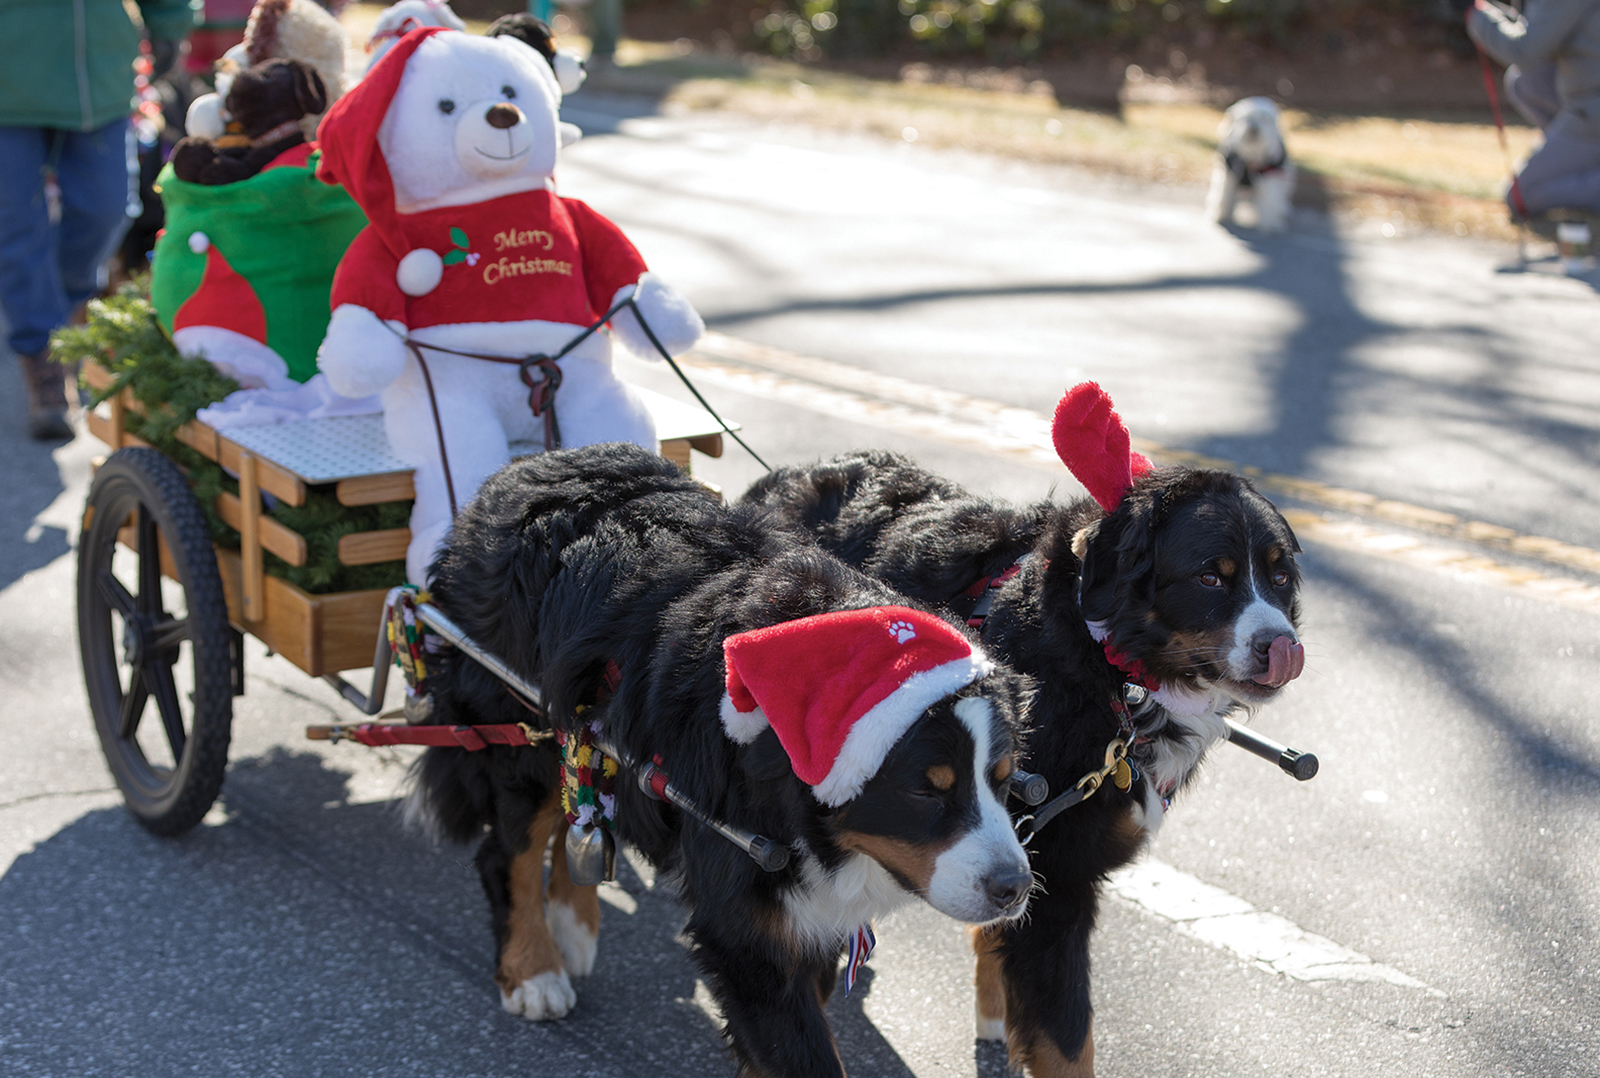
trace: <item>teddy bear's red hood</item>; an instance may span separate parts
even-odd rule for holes
[[[378,133],[411,56],[425,39],[440,32],[460,32],[441,27],[425,27],[407,32],[355,87],[338,100],[325,115],[318,130],[318,141],[323,155],[316,175],[325,183],[342,185],[367,215],[369,222],[397,260],[406,254],[409,246],[401,231],[395,206],[393,181],[378,141]]]

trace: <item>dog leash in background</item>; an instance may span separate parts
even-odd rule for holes
[[[1473,42],[1479,58],[1481,72],[1505,166],[1510,177],[1510,190],[1515,208],[1520,218],[1525,220],[1530,216],[1520,188],[1519,180],[1515,170],[1493,70],[1490,60],[1483,46],[1473,37]],[[1467,11],[1469,20],[1471,8]]]

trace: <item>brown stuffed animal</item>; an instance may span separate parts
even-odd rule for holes
[[[323,112],[328,104],[324,83],[314,67],[298,59],[272,59],[238,73],[226,98],[226,109],[233,119],[228,136],[215,140],[187,136],[175,146],[171,160],[177,177],[186,182],[207,185],[231,184],[253,176],[278,155],[306,140],[298,124],[302,117]]]

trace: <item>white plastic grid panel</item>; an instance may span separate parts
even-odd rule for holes
[[[411,467],[393,455],[388,443],[382,414],[321,418],[226,430],[222,432],[226,438],[291,472],[312,485],[360,476],[407,471]],[[639,387],[633,387],[650,409],[662,440],[693,437],[720,432],[720,426],[703,408]],[[512,443],[512,455],[539,451],[539,443]]]
[[[384,429],[384,418],[380,413],[371,415],[321,418],[250,427],[241,427],[221,432],[231,441],[292,472],[311,485],[359,476],[407,471],[411,468],[392,454]]]

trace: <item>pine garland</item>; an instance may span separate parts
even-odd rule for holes
[[[95,404],[127,388],[143,406],[143,413],[127,412],[126,428],[165,454],[185,470],[217,544],[237,551],[239,534],[217,516],[213,507],[219,492],[238,493],[238,483],[218,465],[176,439],[176,431],[200,411],[241,387],[201,357],[181,355],[162,328],[151,305],[137,286],[125,286],[116,296],[90,302],[86,324],[57,331],[52,340],[55,358],[70,365],[93,359],[115,376],[110,388],[95,391]],[[305,538],[308,558],[303,566],[291,566],[267,551],[264,557],[267,571],[313,594],[389,587],[404,582],[404,561],[347,567],[338,561],[338,541],[348,534],[406,527],[411,503],[395,502],[353,507],[341,505],[330,488],[308,487],[304,506],[275,505],[267,515]]]

